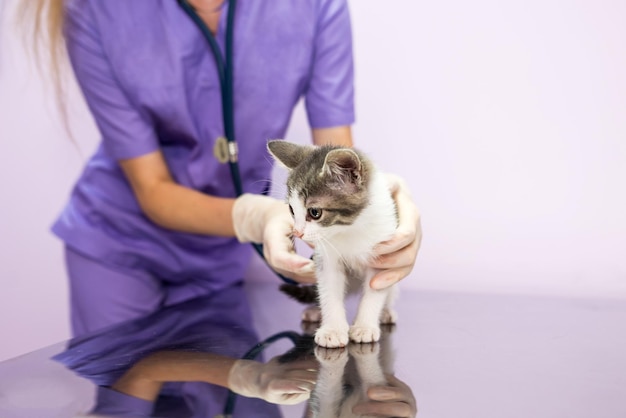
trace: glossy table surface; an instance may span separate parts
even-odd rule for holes
[[[64,342],[0,363],[0,418],[31,418],[88,416],[99,403],[116,401],[105,397],[98,388],[111,385],[142,359],[159,352],[208,353],[239,357],[261,340],[288,330],[287,337],[267,346],[262,354],[264,362],[287,353],[292,358],[305,357],[318,363],[318,380],[310,401],[288,406],[271,405],[257,399],[235,398],[235,417],[275,417],[336,416],[338,395],[348,393],[363,397],[363,385],[369,385],[367,373],[389,373],[409,389],[409,396],[417,402],[417,417],[432,418],[480,417],[485,418],[624,418],[626,412],[626,301],[552,298],[531,296],[413,291],[402,291],[398,303],[399,320],[395,327],[385,330],[383,340],[376,345],[353,345],[344,350],[321,350],[314,347],[309,336],[315,327],[299,322],[303,307],[278,292],[276,284],[248,284],[245,289],[252,308],[254,324],[238,324],[236,319],[227,321],[229,298],[189,301],[145,318],[118,325],[82,338]],[[225,390],[202,382],[167,384],[153,410],[154,417],[213,417],[222,413],[227,395]],[[109,405],[100,416],[138,416],[122,410],[117,412]],[[348,300],[349,314],[354,314],[355,300]],[[345,375],[334,383],[338,370]],[[357,416],[346,409],[344,416]]]

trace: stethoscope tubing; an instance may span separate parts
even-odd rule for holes
[[[234,19],[236,6],[236,0],[230,0],[227,17],[225,57],[223,57],[218,44],[215,38],[203,20],[201,19],[187,0],[177,0],[181,6],[202,32],[210,47],[214,58],[220,82],[221,99],[223,123],[226,140],[230,143],[235,143],[233,84],[233,64],[232,60]],[[228,162],[236,194],[238,196],[243,194],[242,184],[238,164],[236,161],[229,160]]]
[[[209,44],[217,68],[220,84],[223,123],[225,136],[229,144],[235,145],[234,106],[233,71],[233,62],[234,22],[236,7],[236,0],[229,0],[227,19],[225,50],[225,57],[222,56],[219,46],[215,38],[205,23],[186,0],[178,0],[178,2],[183,9],[199,28]],[[243,188],[237,159],[230,158],[228,162],[237,198],[243,194]],[[264,256],[262,244],[252,243],[253,248],[271,269]],[[299,283],[276,272],[274,273],[286,284],[298,285]]]

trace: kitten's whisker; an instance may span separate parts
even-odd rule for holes
[[[320,236],[320,240],[326,244],[331,249],[338,255],[338,259],[344,263],[348,263],[344,256],[327,237]],[[323,245],[323,247],[326,247],[326,245]]]
[[[277,182],[272,179],[265,179],[261,180],[257,180],[252,183],[254,184],[263,183],[268,184],[271,186],[271,190],[277,192],[282,196],[286,194],[286,188],[285,184],[281,182]]]

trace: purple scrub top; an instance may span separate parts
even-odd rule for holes
[[[175,181],[180,184],[214,196],[236,197],[228,166],[217,161],[213,154],[214,141],[223,134],[219,80],[213,56],[201,32],[174,0],[68,0],[67,4],[66,33],[68,51],[76,77],[101,134],[101,143],[87,164],[72,192],[69,202],[52,228],[54,233],[77,251],[109,264],[148,270],[161,279],[174,282],[200,278],[212,290],[223,288],[242,278],[249,259],[250,245],[240,245],[235,239],[175,232],[157,226],[143,215],[128,183],[116,161],[136,157],[161,149]],[[295,104],[304,96],[310,126],[317,128],[349,125],[354,122],[352,45],[350,21],[346,0],[238,0],[234,32],[234,86],[235,128],[240,154],[240,169],[245,193],[260,193],[267,189],[271,173],[271,161],[266,150],[266,140],[284,137]],[[223,52],[228,3],[225,2],[216,38]]]

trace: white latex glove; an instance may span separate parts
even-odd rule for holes
[[[284,363],[280,363],[276,357],[266,364],[250,360],[237,360],[229,372],[228,383],[230,390],[245,397],[260,398],[268,402],[276,404],[291,405],[299,403],[309,399],[317,378],[317,362],[313,360],[304,360]]]
[[[293,226],[293,219],[286,203],[270,197],[261,195],[245,194],[236,199],[232,211],[235,233],[240,242],[246,242],[263,243],[264,256],[272,268],[281,274],[302,283],[315,283],[315,270],[313,261],[309,259],[296,254],[292,238]]]
[[[403,179],[396,175],[385,173],[389,187],[395,201],[398,212],[399,222],[395,233],[390,239],[377,245],[374,251],[378,257],[371,263],[371,267],[381,270],[370,280],[370,287],[377,289],[382,289],[392,285],[409,275],[413,268],[421,244],[422,236],[420,213],[413,201],[408,187]]]

